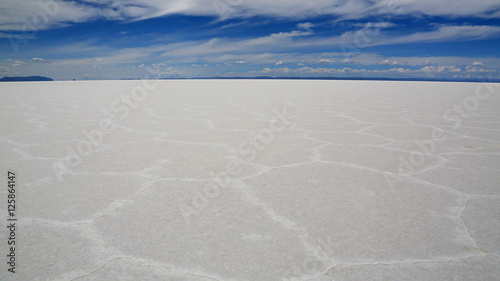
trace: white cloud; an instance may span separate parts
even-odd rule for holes
[[[43,63],[48,61],[42,58],[34,57],[36,58],[32,58],[31,61],[31,62],[38,63]]]
[[[145,18],[173,14],[206,15],[211,15],[225,17],[235,17],[246,18],[254,16],[264,16],[294,18],[304,18],[325,15],[333,15],[350,18],[368,16],[378,13],[404,14],[409,15],[420,14],[450,16],[488,16],[487,12],[495,12],[498,8],[498,0],[490,0],[473,1],[467,0],[403,0],[399,1],[389,0],[353,0],[349,1],[339,0],[264,0],[240,1],[172,0],[168,1],[152,0],[109,0],[107,7],[113,7],[122,16],[137,18]],[[110,9],[106,9],[111,13]]]
[[[284,62],[282,61],[278,61],[278,63],[277,61],[275,65],[279,66],[284,64]]]
[[[343,19],[360,19],[377,15],[425,15],[454,17],[458,16],[489,17],[496,18],[500,17],[498,0],[483,0],[479,1],[461,0],[353,0],[349,1],[341,0],[264,0],[240,1],[174,0],[165,1],[157,0],[90,0],[74,1],[52,0],[41,1],[35,0],[2,0],[0,4],[0,30],[8,30],[21,31],[27,25],[22,19],[26,19],[38,30],[59,26],[102,19],[126,21],[153,18],[175,14],[218,17],[222,19],[233,18],[250,18],[255,16],[274,17],[298,20],[322,16],[333,16]],[[377,23],[373,26],[383,28],[389,27],[390,23]],[[304,23],[301,28],[306,29],[311,28],[312,24]],[[33,17],[37,12],[39,16],[44,12],[46,16]],[[45,8],[39,3],[49,3]]]
[[[319,37],[308,36],[314,33],[309,30],[295,30],[287,32],[274,33],[270,35],[248,39],[238,39],[216,38],[206,41],[200,41],[177,43],[162,47],[170,51],[163,53],[163,57],[183,57],[198,58],[202,56],[229,55],[248,53],[278,52],[283,51],[300,53],[305,47],[310,48],[321,48],[335,46],[343,47],[353,45],[354,49],[345,48],[343,51],[356,53],[361,51],[360,47],[383,45],[412,43],[415,42],[434,42],[456,40],[472,40],[495,37],[500,35],[500,26],[438,26],[436,30],[415,33],[404,36],[400,36],[387,32],[381,32],[376,36],[368,37],[359,48],[354,45],[360,41],[359,36],[368,35],[363,33],[363,29],[356,31],[346,32],[340,36],[326,37]],[[399,65],[404,64],[404,61],[397,60]]]
[[[286,32],[274,33],[270,35],[248,39],[237,40],[233,40],[225,38],[213,38],[207,41],[199,42],[190,42],[176,43],[165,46],[162,48],[170,50],[161,55],[167,57],[180,57],[178,56],[194,57],[204,55],[228,54],[248,51],[249,52],[264,52],[277,49],[278,48],[293,48],[294,38],[307,36],[312,34],[312,31],[304,31],[292,30],[294,31]]]
[[[84,22],[98,18],[102,13],[102,9],[97,8],[81,3],[58,0],[51,1],[25,0],[21,1],[11,0],[0,1],[0,30],[22,31],[25,30],[28,34],[35,33],[39,30],[46,29],[50,27],[67,25],[69,23],[75,23]]]
[[[284,68],[275,68],[273,69],[269,68],[265,68],[261,71],[251,71],[248,73],[259,75],[259,74],[276,75],[286,75],[303,76],[301,75],[308,76],[329,76],[341,74],[352,73],[366,73],[371,72],[364,69],[361,70],[349,68],[347,67],[338,69],[334,68],[318,68],[304,67],[296,69],[291,69],[286,67]]]
[[[382,45],[403,43],[424,42],[440,42],[450,40],[474,40],[494,37],[500,35],[500,26],[485,26],[487,25],[479,26],[456,26],[444,25],[433,31],[415,33],[410,35],[399,37],[395,37],[386,42],[379,42],[375,45]]]
[[[365,47],[385,45],[403,44],[419,42],[420,43],[434,42],[455,41],[476,40],[496,37],[500,36],[500,26],[478,26],[466,25],[462,26],[440,25],[435,30],[415,33],[403,36],[397,35],[391,32],[383,31],[379,31],[374,33],[363,29],[345,32],[340,37],[320,38],[315,41],[311,40],[311,44],[318,46],[325,46],[333,44],[340,44],[344,48],[346,52],[358,52]]]
[[[467,66],[465,72],[470,73],[496,73],[499,71],[496,69],[486,69],[477,67],[473,67]]]
[[[454,66],[426,66],[422,68],[421,67],[420,71],[425,72],[462,72],[462,69]]]
[[[485,64],[481,62],[475,61],[474,63],[473,61],[473,66],[480,66],[484,67],[485,65]]]
[[[427,67],[423,67],[421,70],[421,71],[426,72],[433,72],[437,71],[437,68],[433,66],[425,66]]]
[[[378,64],[383,65],[397,65],[401,64],[400,62],[396,60],[392,61],[391,61],[387,59],[382,61]]]
[[[238,60],[240,61],[236,61],[235,63],[240,64],[246,64],[246,61],[242,60]]]
[[[393,71],[403,73],[408,73],[412,72],[412,70],[403,68],[392,68],[394,69],[390,69],[389,71]]]
[[[479,1],[459,0],[405,0],[403,1],[398,1],[400,5],[394,11],[399,14],[409,14],[413,13],[437,16],[465,16],[484,17],[499,16],[494,14],[490,15],[493,12],[497,11],[499,7],[499,2],[495,0],[483,0]]]
[[[24,62],[19,60],[15,60],[15,62],[14,60],[11,66],[15,67],[20,66],[26,65],[25,64]]]
[[[274,36],[279,33],[251,39],[239,39],[215,38],[205,41],[190,41],[179,43],[153,45],[149,47],[127,48],[117,50],[98,48],[91,44],[85,44],[79,47],[74,44],[56,46],[55,49],[62,50],[73,47],[76,54],[82,48],[84,51],[98,49],[92,53],[98,54],[102,64],[106,64],[108,70],[110,65],[120,63],[129,63],[137,66],[144,62],[155,60],[173,65],[178,64],[202,64],[206,63],[213,64],[235,63],[241,61],[254,65],[270,65],[280,61],[287,62],[287,65],[302,63],[307,65],[316,64],[321,60],[327,64],[333,62],[348,64],[353,62],[357,65],[396,65],[404,67],[411,66],[415,67],[453,65],[464,68],[477,62],[487,63],[488,67],[500,69],[500,58],[490,57],[398,57],[382,56],[374,53],[362,52],[347,57],[341,52],[303,52],[303,44],[308,45],[311,40],[314,44],[318,39],[314,37],[286,37]],[[49,65],[64,65],[93,64],[99,62],[94,58],[88,59],[73,59],[51,60]],[[291,31],[281,33],[292,34]]]
[[[361,23],[355,24],[355,26],[367,28],[366,29],[380,28],[379,29],[392,27],[396,26],[396,24],[389,22],[368,22],[366,23]]]
[[[348,67],[340,68],[318,68],[304,67],[295,69],[285,68],[265,68],[260,71],[251,71],[247,74],[257,75],[261,74],[272,75],[285,75],[283,74],[298,76],[325,76],[329,77],[333,76],[358,75],[366,75],[369,77],[388,75],[400,75],[397,77],[434,77],[434,74],[446,75],[462,73],[462,69],[452,66],[440,66],[436,67],[432,66],[428,66],[421,69],[414,70],[407,68],[395,68],[383,70],[379,70],[357,69]],[[473,70],[468,72],[474,72]]]
[[[161,76],[174,77],[188,77],[193,76],[193,74],[189,72],[185,71],[172,67],[169,67],[165,69],[157,73],[157,74]]]
[[[314,27],[314,24],[313,24],[309,22],[304,22],[306,23],[299,23],[297,26],[298,28],[303,29],[310,31],[311,31],[312,27]]]
[[[334,60],[326,59],[320,59],[319,62],[321,64],[333,63],[335,62]]]

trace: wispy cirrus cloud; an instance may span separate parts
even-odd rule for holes
[[[5,0],[0,2],[0,30],[7,31],[21,31],[26,28],[26,21],[36,23],[39,30],[59,26],[97,20],[135,21],[177,14],[178,15],[211,16],[227,19],[234,18],[270,17],[286,18],[296,20],[302,20],[319,16],[331,16],[341,19],[359,19],[380,14],[409,15],[426,15],[451,17],[466,16],[493,18],[500,18],[500,3],[496,0],[469,1],[465,0],[353,0],[349,1],[341,0],[266,0],[238,1],[216,0],[212,1],[200,0],[172,0],[168,1],[156,0],[88,0],[74,1],[52,0]],[[45,19],[40,16],[44,11],[48,15]]]
[[[374,46],[402,44],[415,43],[445,42],[450,41],[471,41],[499,37],[500,35],[500,26],[480,25],[439,25],[436,29],[428,31],[418,32],[403,35],[393,32],[387,32],[383,30],[378,30],[374,36],[368,31],[365,28],[346,32],[339,37],[321,38],[315,42],[311,42],[310,46],[315,45],[337,44],[356,45],[356,49]]]
[[[369,65],[429,65],[433,63],[463,64],[468,65],[473,63],[474,58],[446,57],[425,58],[421,57],[385,57],[363,52],[354,53],[347,60],[340,46],[344,44],[354,42],[356,33],[362,30],[347,32],[339,36],[321,37],[314,37],[314,31],[311,27],[298,24],[296,30],[286,31],[258,37],[241,39],[221,38],[213,38],[208,40],[186,41],[168,44],[158,44],[145,47],[131,47],[116,49],[99,45],[95,42],[90,41],[53,46],[46,50],[47,54],[51,52],[59,53],[86,54],[86,56],[79,58],[60,60],[55,60],[51,63],[59,64],[64,63],[86,64],[89,57],[99,56],[105,58],[105,64],[122,63],[133,63],[151,59],[166,61],[170,63],[221,63],[244,62],[251,64],[275,63],[279,61],[302,63],[335,63]],[[369,42],[368,46],[399,44],[418,42],[431,42],[455,40],[476,40],[500,35],[500,27],[492,26],[438,26],[435,30],[424,32],[419,32],[402,36],[382,31]],[[303,53],[304,45],[312,50],[307,53]],[[326,46],[337,52],[324,52]],[[490,61],[499,61],[494,58],[486,58]]]
[[[308,36],[313,34],[313,30],[296,30],[289,32],[274,33],[270,35],[248,39],[238,39],[214,38],[207,41],[197,42],[187,42],[183,45],[170,45],[165,47],[170,51],[163,53],[162,57],[188,57],[213,56],[219,54],[236,54],[256,52],[267,52],[271,51],[278,52],[298,52],[306,47],[312,50],[323,48],[326,46],[341,51],[342,44],[349,45],[353,45],[361,39],[358,38],[365,38],[365,29],[358,29],[360,30],[346,32],[339,36],[320,37],[320,38]],[[380,31],[376,36],[368,37],[363,43],[361,47],[415,43],[416,42],[421,43],[455,41],[466,40],[470,41],[496,37],[500,37],[500,26],[453,26],[448,25],[444,26],[439,26],[434,30],[423,32],[418,32],[402,36],[393,32]]]
[[[289,49],[294,48],[293,42],[295,38],[306,37],[313,34],[313,31],[299,24],[300,29],[287,32],[274,33],[266,36],[262,36],[248,39],[239,39],[213,38],[207,41],[197,42],[185,42],[181,44],[172,44],[165,46],[165,49],[169,51],[163,53],[161,57],[196,57],[208,55],[227,54],[235,54],[247,52],[253,52],[257,51],[262,52],[281,49]]]
[[[391,39],[387,44],[407,43],[420,42],[434,42],[454,40],[476,40],[496,37],[500,35],[500,26],[478,25],[474,26],[470,25],[455,26],[451,25],[442,25],[437,30],[426,32],[420,32],[412,34]]]
[[[341,0],[311,0],[307,1],[297,0],[265,0],[243,1],[230,1],[222,0],[216,1],[194,0],[172,0],[168,1],[154,0],[110,0],[106,1],[96,0],[87,0],[84,2],[106,4],[103,8],[111,7],[123,17],[141,19],[174,14],[220,16],[220,12],[217,8],[217,4],[230,12],[225,16],[233,18],[247,18],[257,16],[282,17],[297,19],[327,15],[349,18],[371,16],[377,13],[418,14],[448,16],[478,16],[487,17],[498,16],[494,13],[500,9],[499,1],[493,0],[472,1],[464,0],[353,0],[349,1]]]

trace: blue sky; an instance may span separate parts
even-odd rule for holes
[[[245,77],[268,76],[308,77],[370,77],[447,79],[452,78],[500,79],[500,0],[488,0],[300,0],[106,0],[63,1],[57,0],[2,0],[0,4],[0,77],[38,75],[61,79],[114,79],[155,77],[170,78],[193,77]]]

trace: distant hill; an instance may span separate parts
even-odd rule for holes
[[[28,76],[26,77],[5,77],[0,79],[0,82],[4,82],[21,81],[55,81],[51,78],[39,76]]]

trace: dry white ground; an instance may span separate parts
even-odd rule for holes
[[[0,227],[1,280],[403,280],[500,280],[500,84],[343,81],[192,80],[188,81],[109,81],[0,83],[0,112],[1,202],[2,225],[7,225],[7,171],[16,173],[16,274],[8,272],[8,228]]]

